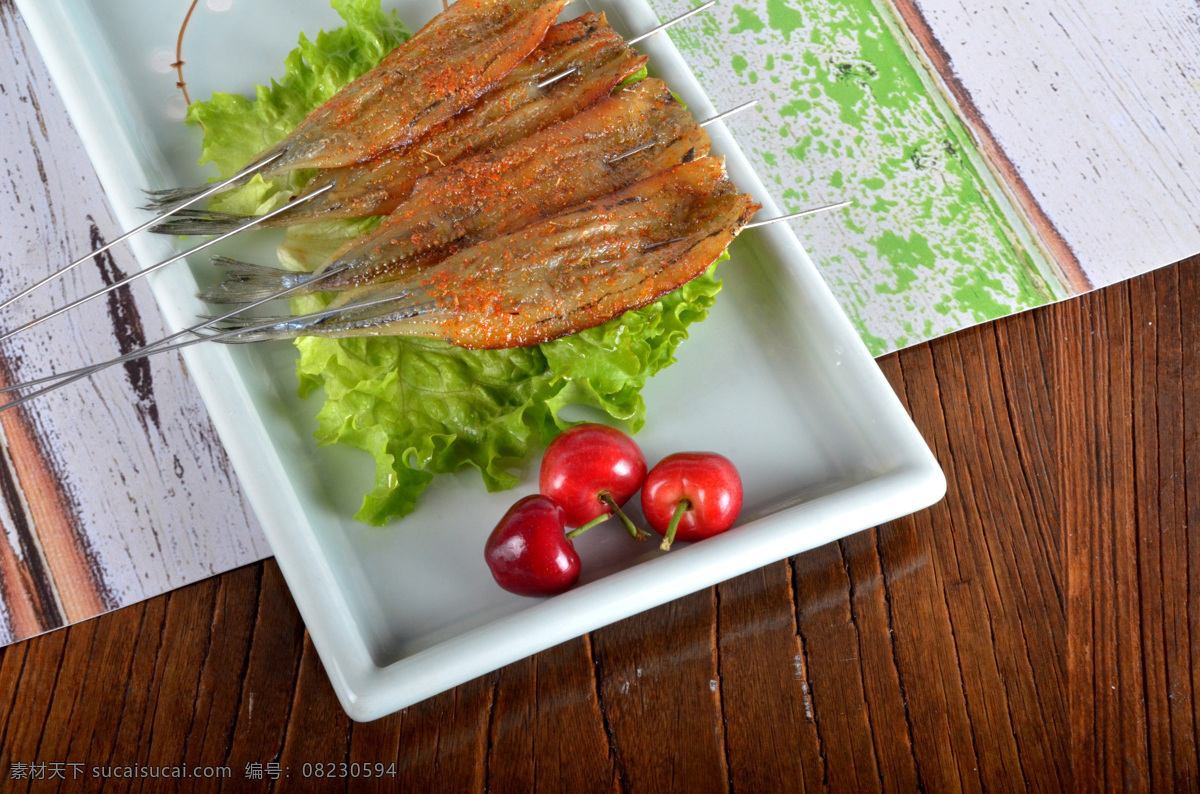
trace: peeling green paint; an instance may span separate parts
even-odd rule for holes
[[[734,5],[733,11],[737,21],[736,25],[729,30],[730,34],[736,34],[746,31],[759,32],[763,30],[765,26],[761,19],[752,11],[740,5]]]
[[[731,119],[730,127],[780,204],[791,211],[846,197],[856,202],[846,210],[793,225],[871,351],[877,354],[979,322],[1043,304],[1067,294],[1043,253],[1034,247],[1016,212],[984,168],[967,131],[924,73],[883,0],[744,0],[698,26],[681,26],[670,33],[718,107],[729,107],[753,95],[761,99],[760,112]],[[651,0],[660,16],[671,17],[691,5],[687,0]]]
[[[768,21],[771,28],[783,33],[785,40],[790,40],[791,34],[803,24],[804,18],[801,12],[793,8],[784,0],[767,0]]]

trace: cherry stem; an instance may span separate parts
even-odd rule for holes
[[[591,528],[600,524],[608,520],[612,514],[604,513],[566,534],[567,539],[572,540]]]
[[[684,514],[689,510],[691,506],[690,502],[686,497],[679,501],[670,521],[665,535],[660,547],[664,551],[669,550],[675,538],[679,524]]]
[[[603,502],[611,509],[613,514],[617,516],[631,536],[636,540],[644,540],[650,535],[641,529],[623,512],[619,506],[607,491],[599,493],[599,499]]]

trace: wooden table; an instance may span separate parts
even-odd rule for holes
[[[0,701],[7,713],[0,739],[0,775],[16,762],[67,761],[98,765],[228,765],[237,784],[250,764],[277,762],[300,784],[304,763],[396,763],[379,789],[460,791],[965,790],[1028,788],[1044,791],[1195,788],[1200,780],[1196,738],[1200,612],[1200,538],[1187,531],[1200,513],[1200,319],[1183,307],[1200,303],[1200,260],[1191,260],[1089,296],[977,328],[881,359],[881,365],[947,471],[948,498],[929,510],[754,572],[551,649],[372,724],[353,724],[343,715],[274,563],[252,565],[76,626],[10,647],[0,657]],[[365,788],[309,779],[313,788]]]

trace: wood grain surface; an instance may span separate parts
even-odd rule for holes
[[[929,510],[759,570],[543,652],[374,723],[354,724],[343,715],[274,563],[258,563],[7,649],[0,658],[0,774],[14,791],[13,764],[86,764],[76,784],[98,790],[105,767],[141,765],[228,765],[228,781],[189,780],[181,790],[578,791],[1156,791],[1200,789],[1197,741],[1200,599],[1200,539],[1188,530],[1200,511],[1199,318],[1186,308],[1200,300],[1200,258],[1079,298],[885,357],[880,364],[947,471],[949,495]],[[305,764],[394,764],[395,777],[370,780],[304,778]],[[247,780],[247,769],[278,763],[281,780]],[[70,783],[32,782],[36,791]],[[131,790],[160,790],[134,781]]]

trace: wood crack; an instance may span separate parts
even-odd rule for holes
[[[725,688],[722,667],[722,657],[720,648],[721,640],[721,609],[720,584],[712,586],[714,619],[713,624],[712,644],[717,687],[715,694],[718,714],[718,721],[721,728],[721,742],[723,754],[724,771],[727,783],[728,792],[732,794],[734,790],[728,736],[729,728],[726,715],[725,694]]]
[[[494,745],[495,718],[502,670],[497,670],[494,674],[489,704],[486,731],[486,739],[483,762],[484,772],[484,792],[491,792],[491,763]]]
[[[851,625],[854,633],[860,680],[862,684],[864,713],[871,739],[871,747],[881,792],[886,790],[883,772],[883,767],[875,737],[876,736],[872,719],[870,699],[866,682],[862,680],[865,672],[862,663],[863,656],[862,635],[859,628],[856,603],[856,587],[847,556],[844,541],[840,539],[837,543],[839,557],[847,584],[847,601]]]
[[[595,653],[591,633],[583,635],[592,666],[593,678],[597,701],[608,746],[609,754],[617,779],[620,791],[625,794],[631,791],[627,770],[619,752],[614,731],[609,714],[606,700],[603,696],[603,688],[601,683],[603,679],[603,670],[602,665]]]
[[[791,583],[791,594],[794,628],[798,651],[798,660],[802,669],[799,672],[806,721],[813,723],[822,775],[821,783],[824,788],[828,790],[828,761],[815,705],[815,693],[809,675],[809,662],[806,642],[799,618],[798,591],[795,581],[796,572],[791,559],[789,558],[789,576]]]
[[[286,715],[283,722],[284,728],[279,744],[279,750],[276,758],[282,758],[286,750],[287,741],[292,722],[292,717],[299,694],[299,682],[305,658],[309,656],[308,650],[311,640],[302,644],[301,658],[297,664],[292,682],[293,694],[289,701]],[[277,780],[273,781],[270,788],[271,792],[275,790]],[[304,634],[306,641],[308,638],[308,633],[306,628]]]
[[[246,693],[247,677],[250,666],[250,662],[259,623],[262,606],[262,595],[265,563],[259,562],[256,567],[256,588],[254,618],[251,622],[250,633],[245,651],[243,655],[240,675],[241,685],[238,689],[238,694],[233,711],[233,724],[228,734],[225,746],[225,758],[231,757],[236,734],[237,726],[240,717],[242,704]]]

